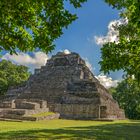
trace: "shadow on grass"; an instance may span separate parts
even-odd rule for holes
[[[0,133],[0,139],[5,140],[3,139],[18,140],[36,140],[40,139],[51,140],[56,140],[60,139],[67,140],[83,140],[87,139],[92,140],[140,140],[140,121],[136,123],[133,120],[132,123],[109,124],[105,125],[94,126],[90,126],[82,127],[83,126],[77,127],[66,127],[59,129],[40,129],[36,130],[20,131],[12,131],[4,133]]]

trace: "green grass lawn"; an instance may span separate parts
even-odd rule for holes
[[[87,140],[85,139],[94,140],[140,140],[140,121],[130,121],[126,120],[122,121],[107,122],[93,121],[88,121],[68,120],[63,120],[58,120],[43,121],[35,122],[14,122],[0,121],[0,139],[3,140],[9,139],[12,140],[19,140],[17,139],[24,140],[59,140],[57,139],[66,140]]]

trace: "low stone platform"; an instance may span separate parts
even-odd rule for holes
[[[0,121],[35,121],[48,120],[59,119],[60,115],[59,113],[54,113],[54,114],[46,116],[37,117],[27,116],[22,116],[22,117],[18,115],[15,115],[3,117],[0,118]]]
[[[0,107],[1,107],[0,110],[0,119],[3,120],[7,119],[14,120],[21,120],[32,121],[45,120],[58,119],[60,115],[57,113],[52,114],[47,116],[35,117],[32,116],[32,115],[40,113],[49,112],[49,108],[47,106],[47,102],[42,100],[36,100],[38,99],[33,100],[29,99],[31,100],[19,99],[15,99],[17,100],[7,101],[1,102]]]

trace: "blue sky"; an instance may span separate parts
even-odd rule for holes
[[[105,36],[108,32],[108,26],[111,21],[118,20],[119,18],[119,11],[113,9],[107,5],[104,1],[105,0],[88,0],[88,2],[84,3],[82,8],[76,9],[75,9],[71,6],[68,4],[64,5],[73,13],[77,13],[78,19],[71,24],[68,28],[69,29],[63,29],[64,33],[60,38],[55,41],[56,47],[56,48],[50,55],[57,53],[59,51],[67,49],[73,52],[76,52],[80,54],[83,58],[88,60],[88,62],[92,65],[93,69],[92,70],[95,75],[99,75],[101,73],[100,70],[100,66],[98,63],[100,60],[101,55],[100,50],[100,46],[95,42],[94,37],[97,36]],[[18,63],[19,61],[26,57],[27,58],[26,63],[24,60],[24,64],[27,64],[29,60],[30,62],[31,60],[31,65],[28,65],[34,68],[36,64],[37,66],[39,62],[34,62],[37,60],[41,61],[40,59],[45,56],[45,55],[41,53],[37,53],[39,54],[36,54],[36,59],[33,59],[29,57],[29,56],[25,54],[20,57],[16,57],[16,63],[19,58]],[[116,73],[112,73],[108,76],[112,76],[113,80],[118,80],[121,78],[122,72],[114,72]],[[11,60],[15,60],[15,58],[10,59],[8,54],[8,56],[4,57]],[[43,64],[43,61],[40,63]],[[2,53],[5,54],[5,52]],[[33,53],[28,53],[31,54]]]
[[[78,15],[78,19],[70,25],[68,29],[66,30],[64,30],[64,34],[60,37],[62,38],[57,39],[56,44],[56,48],[54,52],[55,53],[60,50],[68,49],[68,50],[76,52],[80,54],[83,58],[87,58],[88,60],[92,65],[94,74],[96,75],[100,74],[100,70],[99,72],[100,67],[98,63],[100,60],[101,53],[100,52],[100,46],[96,44],[96,42],[94,40],[94,36],[106,35],[108,31],[107,25],[113,20],[115,20],[119,19],[119,11],[115,10],[110,7],[102,0],[88,0],[88,2],[84,3],[82,8],[74,10],[68,5],[67,7],[73,12],[77,14]],[[121,77],[122,72],[116,72],[109,75],[114,79],[120,79]]]

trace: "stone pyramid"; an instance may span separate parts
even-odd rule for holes
[[[120,109],[118,104],[112,97],[108,92],[108,90],[100,84],[100,82],[96,79],[92,73],[86,65],[84,60],[78,54],[73,52],[71,53],[58,52],[56,55],[52,56],[52,58],[47,61],[46,65],[41,67],[40,69],[36,69],[33,75],[31,75],[29,79],[24,86],[9,90],[7,95],[11,97],[16,105],[18,107],[24,105],[18,105],[23,101],[36,101],[38,100],[47,101],[47,108],[52,112],[59,113],[61,118],[70,119],[125,119],[124,110]]]

